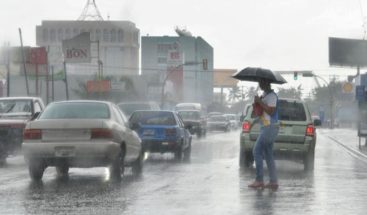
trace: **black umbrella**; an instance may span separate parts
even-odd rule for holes
[[[248,81],[259,82],[261,78],[262,79],[266,79],[270,81],[271,83],[282,84],[287,83],[287,82],[278,72],[272,71],[268,69],[249,67],[246,68],[232,75],[233,78],[238,79],[244,81]]]

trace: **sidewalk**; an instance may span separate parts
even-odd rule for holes
[[[359,140],[358,133],[357,129],[353,128],[337,128],[333,129],[321,128],[317,128],[317,133],[320,135],[324,135],[327,137],[331,137],[337,140],[347,146],[351,148],[359,151],[362,153],[367,155],[367,151],[366,138],[362,137],[360,147],[359,146]]]

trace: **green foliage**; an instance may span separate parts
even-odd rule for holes
[[[278,93],[277,93],[280,98],[288,98],[297,99],[301,99],[302,91],[301,85],[300,84],[297,88],[293,87],[288,89],[279,89]]]

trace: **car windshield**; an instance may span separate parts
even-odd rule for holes
[[[32,111],[32,101],[30,100],[0,100],[0,113],[1,115],[6,114],[4,115],[20,114],[29,113],[29,115]]]
[[[123,104],[118,104],[118,107],[128,116],[130,116],[134,111],[141,110],[151,110],[151,106],[149,104],[143,103],[125,103]]]
[[[208,121],[211,122],[221,122],[226,121],[226,117],[224,116],[213,116],[209,117]]]
[[[181,119],[188,120],[195,120],[200,119],[200,115],[199,112],[193,111],[181,111],[177,113],[183,118]]]
[[[110,113],[108,105],[103,103],[83,102],[63,102],[61,103],[54,103],[49,105],[41,115],[39,119],[110,119]]]
[[[169,112],[162,112],[156,111],[152,112],[148,111],[141,111],[143,112],[138,111],[136,112],[134,112],[130,119],[130,123],[138,123],[142,125],[176,125],[176,121],[174,116],[173,113]]]

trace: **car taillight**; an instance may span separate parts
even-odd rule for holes
[[[30,140],[41,139],[42,137],[42,133],[40,129],[26,129],[25,131],[24,129],[23,136],[23,140]]]
[[[242,125],[242,132],[245,133],[249,133],[250,131],[250,126],[251,128],[250,122],[246,121],[244,121]]]
[[[91,129],[91,139],[109,139],[113,137],[112,131],[108,129],[102,128],[94,128],[96,129]]]
[[[310,124],[309,124],[306,129],[306,136],[314,136],[315,134],[315,129],[314,125]]]
[[[174,128],[167,128],[169,129],[165,129],[165,132],[166,136],[176,136],[176,129]]]

